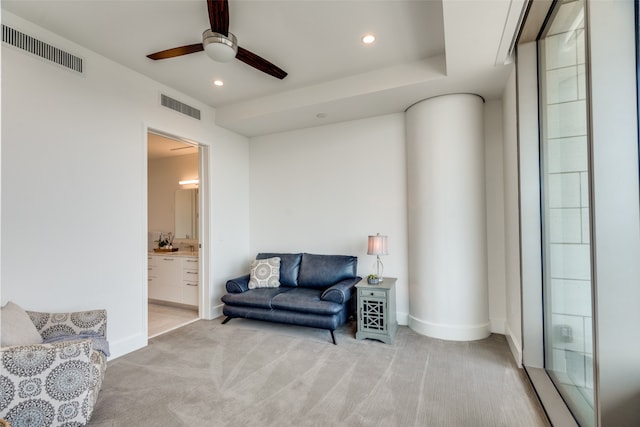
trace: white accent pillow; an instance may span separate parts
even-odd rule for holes
[[[0,347],[6,347],[20,345],[25,345],[40,344],[43,340],[36,327],[24,309],[12,302],[9,302],[0,309],[1,323],[0,338]]]
[[[251,265],[250,278],[248,285],[249,289],[264,288],[272,288],[279,287],[280,283],[279,279],[280,275],[280,265],[281,257],[271,257],[273,258],[254,260]]]

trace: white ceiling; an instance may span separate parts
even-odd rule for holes
[[[208,25],[206,0],[2,0],[2,8],[216,108],[216,123],[249,136],[403,111],[421,99],[453,92],[473,92],[490,99],[501,96],[510,67],[503,65],[525,0],[229,0],[230,31],[237,36],[239,45],[269,60],[290,74],[282,81],[256,70],[237,60],[227,63],[215,63],[202,52],[161,61],[152,61],[145,56],[157,51],[202,41],[201,35]],[[373,32],[378,39],[372,46],[364,46],[360,41],[362,34]],[[213,79],[224,80],[224,87],[213,87]]]
[[[147,151],[149,160],[155,160],[163,158],[180,156],[194,154],[198,154],[198,145],[191,144],[172,138],[154,133],[149,131],[147,140],[148,144]]]

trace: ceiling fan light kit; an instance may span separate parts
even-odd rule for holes
[[[212,59],[219,62],[227,62],[235,58],[260,71],[279,79],[283,79],[288,75],[285,71],[263,58],[248,50],[238,46],[236,37],[228,31],[229,19],[228,0],[206,0],[211,29],[204,30],[202,43],[193,44],[164,50],[146,56],[151,59],[156,60],[167,59],[203,51]]]
[[[212,59],[219,62],[228,62],[235,58],[238,50],[237,39],[230,31],[226,37],[222,34],[214,32],[208,29],[203,32],[203,44],[205,53]]]

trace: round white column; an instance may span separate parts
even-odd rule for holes
[[[479,96],[468,94],[454,94],[427,99],[412,106],[406,112],[409,260],[409,327],[420,334],[447,340],[473,340],[485,338],[490,334],[488,301],[484,153],[483,100]]]

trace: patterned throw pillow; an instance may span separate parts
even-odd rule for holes
[[[251,265],[250,278],[248,285],[249,289],[264,288],[274,288],[280,286],[279,275],[280,277],[280,257],[273,257],[273,258],[254,260]]]

